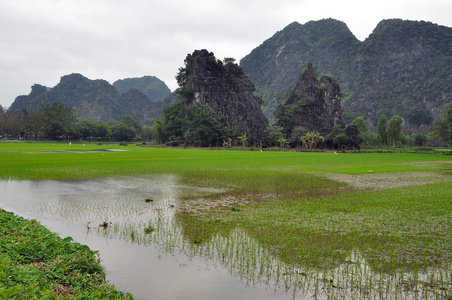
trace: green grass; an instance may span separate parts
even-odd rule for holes
[[[91,251],[88,247],[75,242],[70,238],[63,239],[50,232],[43,226],[34,220],[29,221],[1,209],[0,214],[0,299],[124,299],[129,298],[121,292],[115,290],[113,286],[106,283],[105,278],[105,272],[95,252]]]
[[[452,157],[443,155],[431,155],[407,153],[353,153],[341,154],[327,153],[259,151],[243,151],[180,149],[173,149],[141,147],[131,144],[125,147],[115,144],[98,146],[94,144],[60,143],[0,143],[0,178],[4,179],[37,180],[61,180],[90,178],[121,175],[130,175],[152,173],[172,173],[179,174],[183,172],[227,170],[248,170],[290,172],[304,172],[308,171],[356,174],[364,174],[371,170],[375,173],[388,172],[437,171],[444,167],[433,164],[415,165],[416,162],[452,161]],[[101,151],[108,149],[117,149],[126,151],[119,152]]]

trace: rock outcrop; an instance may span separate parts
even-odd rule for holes
[[[241,131],[241,134],[246,133],[250,144],[257,143],[266,138],[265,129],[268,122],[261,109],[261,99],[254,95],[255,87],[237,64],[230,62],[224,64],[215,58],[214,54],[205,50],[196,50],[191,54],[187,55],[186,60],[185,78],[182,89],[180,93],[184,97],[186,105],[190,106],[194,103],[198,103],[209,106],[218,114],[223,117],[226,126],[233,131]]]
[[[317,73],[310,62],[306,70],[301,74],[293,91],[285,103],[278,112],[279,118],[279,125],[283,127],[284,133],[289,137],[295,127],[302,126],[308,131],[317,131],[322,135],[326,135],[332,130],[335,125],[339,125],[343,123],[342,118],[341,98],[340,87],[336,80],[330,76],[325,76],[321,77],[320,82],[317,78]]]

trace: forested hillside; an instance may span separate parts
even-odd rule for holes
[[[150,100],[158,102],[162,102],[171,92],[167,85],[161,80],[154,76],[145,76],[140,78],[128,78],[120,80],[114,81],[113,85],[118,91],[121,95],[127,92],[132,89],[136,89],[140,91],[147,96]]]
[[[292,23],[267,40],[241,60],[240,64],[266,103],[266,116],[274,122],[273,111],[278,101],[280,104],[294,88],[297,79],[306,64],[311,62],[320,73],[333,75],[341,85],[344,117],[347,124],[359,116],[363,116],[370,128],[375,128],[382,113],[390,117],[397,114],[403,117],[405,130],[426,132],[428,127],[449,107],[452,101],[452,28],[436,25],[428,22],[406,21],[395,19],[381,21],[371,35],[363,42],[358,41],[344,23],[333,19],[307,22],[303,25]]]
[[[81,120],[100,121],[120,120],[122,116],[127,115],[136,116],[142,124],[147,124],[151,118],[158,119],[161,115],[163,107],[163,98],[170,94],[167,86],[161,81],[154,77],[132,80],[116,81],[121,86],[120,91],[126,88],[126,82],[132,87],[134,83],[148,93],[155,95],[158,102],[152,100],[142,91],[137,88],[132,88],[120,94],[116,88],[104,80],[91,80],[80,74],[72,74],[61,77],[59,84],[52,88],[48,88],[38,84],[33,85],[30,95],[18,96],[9,109],[14,112],[20,113],[24,110],[31,111],[37,111],[44,105],[50,105],[55,102],[61,103],[69,107],[73,107],[76,117]],[[143,83],[147,82],[147,86],[139,85],[139,82]],[[155,86],[155,90],[151,87]]]

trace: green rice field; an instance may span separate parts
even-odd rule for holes
[[[440,154],[400,153],[345,153],[323,152],[246,151],[160,148],[131,144],[127,146],[74,143],[0,143],[0,180],[32,180],[82,181],[108,177],[131,177],[152,174],[177,176],[179,185],[187,191],[180,196],[175,216],[163,226],[157,218],[137,227],[100,230],[106,236],[116,234],[137,244],[158,244],[167,251],[182,252],[187,256],[202,257],[229,270],[233,277],[240,278],[245,286],[270,285],[295,299],[302,297],[311,297],[334,299],[452,299],[452,156]]]

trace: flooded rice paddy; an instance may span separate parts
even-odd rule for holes
[[[397,299],[406,297],[402,288],[399,294],[394,292],[390,277],[380,277],[374,273],[358,250],[352,251],[344,259],[345,263],[324,270],[294,267],[280,259],[240,228],[235,228],[226,234],[214,234],[207,242],[190,239],[183,220],[178,217],[188,204],[181,199],[213,194],[222,192],[213,188],[195,188],[182,184],[176,175],[150,175],[136,177],[115,177],[84,181],[0,181],[0,207],[26,218],[35,219],[61,236],[71,236],[75,240],[99,251],[100,257],[107,271],[107,279],[119,289],[132,294],[137,299],[337,299],[359,299],[367,294],[368,298]],[[446,270],[446,274],[432,270],[416,274],[416,282],[432,282],[441,276],[450,276],[450,270]],[[415,282],[411,275],[397,274],[393,281]],[[379,283],[378,289],[369,291],[374,284],[367,281],[372,279]],[[440,291],[437,295],[440,300],[446,295]],[[422,295],[423,289],[420,285],[416,290]]]
[[[178,227],[173,224],[175,215],[178,209],[178,198],[183,194],[207,192],[177,185],[177,177],[169,175],[126,178],[118,177],[87,181],[0,181],[1,208],[30,219],[37,219],[44,225],[61,236],[71,236],[77,241],[99,251],[101,260],[107,271],[107,279],[119,289],[133,294],[136,299],[232,299],[272,299],[283,291],[245,282],[238,276],[234,276],[233,271],[212,260],[192,253],[191,246],[185,241]],[[151,226],[155,227],[154,232],[146,233],[145,229]]]

